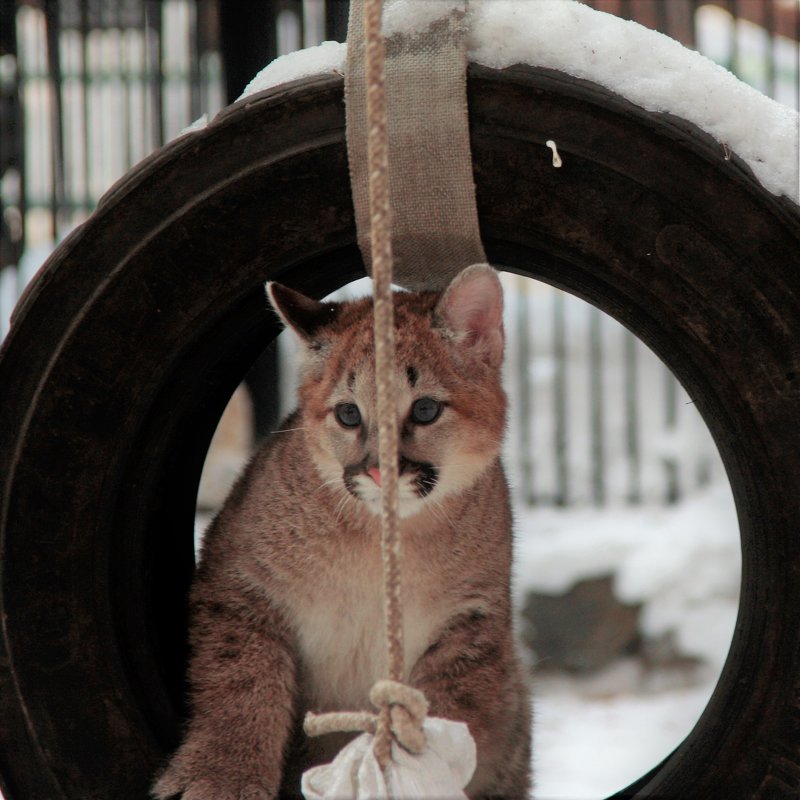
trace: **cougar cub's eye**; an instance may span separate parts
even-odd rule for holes
[[[360,411],[357,405],[352,403],[338,403],[334,409],[335,415],[339,423],[345,427],[356,427],[360,425],[362,420]]]
[[[430,397],[423,397],[416,400],[412,406],[411,413],[411,418],[413,422],[424,425],[433,423],[439,416],[442,410],[442,404],[438,401]]]

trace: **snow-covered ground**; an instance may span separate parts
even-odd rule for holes
[[[613,574],[616,598],[625,603],[643,604],[642,633],[654,641],[670,635],[681,653],[701,660],[720,672],[733,631],[738,603],[741,566],[737,517],[728,482],[720,482],[673,506],[652,505],[598,509],[517,508],[516,584],[521,603],[526,590],[560,595],[580,580]]]
[[[627,786],[666,757],[689,734],[713,692],[731,642],[738,605],[740,558],[737,521],[729,485],[722,481],[675,506],[592,509],[517,508],[516,595],[520,606],[528,590],[559,593],[581,578],[615,574],[617,593],[625,601],[643,603],[642,633],[655,639],[669,633],[683,655],[697,659],[694,666],[649,667],[634,659],[621,660],[590,677],[577,677],[533,665],[534,695],[534,769],[537,800],[579,800],[605,797]]]
[[[711,684],[649,693],[619,692],[602,695],[584,680],[560,676],[540,679],[535,683],[533,776],[535,800],[599,800],[625,788],[663,760],[686,736],[697,720],[713,688]]]

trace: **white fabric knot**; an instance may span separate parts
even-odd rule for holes
[[[384,771],[373,752],[373,736],[365,732],[343,748],[331,763],[310,769],[303,774],[301,785],[303,796],[308,800],[418,800],[425,797],[434,800],[466,800],[464,789],[471,778],[476,766],[476,747],[466,724],[428,716],[423,723],[426,746],[423,752],[414,755],[395,741],[392,745],[391,761]]]

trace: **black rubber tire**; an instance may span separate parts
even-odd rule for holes
[[[154,770],[178,737],[185,652],[184,600],[193,565],[193,516],[200,469],[214,426],[230,393],[278,329],[263,298],[263,280],[275,278],[319,297],[363,273],[355,239],[346,161],[341,78],[321,76],[257,95],[229,108],[204,131],[183,137],[148,159],[111,190],[93,217],[54,253],[22,301],[0,356],[0,480],[2,484],[0,699],[0,771],[7,800],[143,798]],[[722,146],[679,120],[643,111],[604,90],[557,73],[523,67],[500,71],[470,69],[469,100],[480,225],[490,259],[498,266],[551,282],[590,301],[628,326],[669,364],[694,398],[724,458],[739,511],[743,558],[741,608],[730,657],[712,700],[690,737],[627,796],[712,799],[797,797],[800,790],[800,415],[800,216],[796,205],[767,193],[736,158],[727,161]],[[565,165],[554,170],[545,140],[555,139]]]

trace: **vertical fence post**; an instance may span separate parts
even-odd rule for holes
[[[277,40],[277,19],[279,11],[287,5],[279,0],[268,0],[262,3],[248,5],[246,10],[236,3],[221,3],[219,9],[220,15],[221,45],[225,76],[225,83],[228,103],[235,101],[249,82],[261,69],[278,55]],[[277,342],[272,342],[253,365],[245,380],[253,401],[256,437],[263,437],[273,430],[278,420],[280,400],[278,350]]]
[[[83,167],[83,173],[84,189],[82,202],[87,209],[92,208],[92,160],[91,133],[89,108],[91,89],[91,82],[89,62],[89,45],[88,41],[90,29],[88,9],[88,0],[80,0],[79,21],[81,52],[82,121],[83,131],[82,153],[84,162]],[[130,133],[129,128],[126,132],[126,146],[130,146]]]
[[[664,429],[668,437],[677,430],[677,421],[678,383],[670,371],[665,370],[664,375]],[[663,460],[665,479],[665,502],[672,504],[677,502],[680,497],[680,489],[678,467],[678,463],[672,454],[663,455]]]
[[[589,309],[589,340],[588,344],[589,362],[589,393],[591,480],[592,499],[595,505],[602,506],[606,501],[606,473],[605,428],[606,423],[603,384],[604,358],[602,336],[602,312],[592,305]]]
[[[0,270],[10,265],[15,267],[14,282],[19,283],[21,279],[18,265],[25,239],[25,186],[24,111],[21,104],[20,65],[18,51],[14,0],[0,0],[0,56],[14,67],[0,74],[0,178],[9,177],[5,196],[0,195]]]
[[[533,333],[530,325],[528,279],[519,276],[516,281],[516,362],[515,367],[517,395],[514,399],[517,410],[516,416],[519,427],[519,458],[521,493],[524,502],[532,506],[536,500],[536,494],[533,452],[534,445],[532,425],[536,411],[531,384],[530,368],[533,345]]]
[[[638,504],[642,502],[642,465],[640,441],[640,419],[638,393],[639,385],[639,378],[637,348],[637,338],[626,328],[623,332],[624,362],[624,396],[625,418],[625,446],[628,469],[628,487],[626,499],[629,504]]]
[[[63,109],[62,76],[60,49],[60,23],[59,6],[57,0],[45,0],[46,42],[50,98],[51,166],[52,173],[51,194],[51,231],[53,241],[57,241],[60,234],[63,230],[65,202],[64,150],[63,139]]]
[[[149,79],[151,114],[151,132],[153,148],[160,147],[164,142],[165,132],[163,116],[163,77],[162,8],[160,0],[145,0],[144,9],[144,20],[145,38],[147,51],[146,64],[147,78]]]
[[[800,4],[794,7],[794,40],[797,45],[794,50],[795,56],[795,68],[794,72],[796,99],[795,108],[800,110]]]
[[[567,394],[567,364],[565,298],[562,292],[558,291],[553,295],[553,341],[555,368],[553,389],[555,418],[554,431],[554,446],[556,469],[556,484],[554,502],[556,506],[567,506],[570,497],[568,451],[567,453],[568,433]]]
[[[738,25],[739,21],[737,0],[726,0],[726,8],[732,16],[733,21],[730,29],[729,48],[729,64],[727,65],[731,72],[738,75],[740,66],[739,47],[739,34]]]
[[[189,77],[190,119],[195,120],[200,116],[202,107],[200,54],[201,40],[200,32],[202,5],[201,0],[196,0],[190,5],[188,46],[189,70]]]
[[[326,0],[325,6],[326,10],[326,18],[325,22],[326,36],[327,40],[342,42],[346,41],[348,16],[349,16],[349,0]]]

